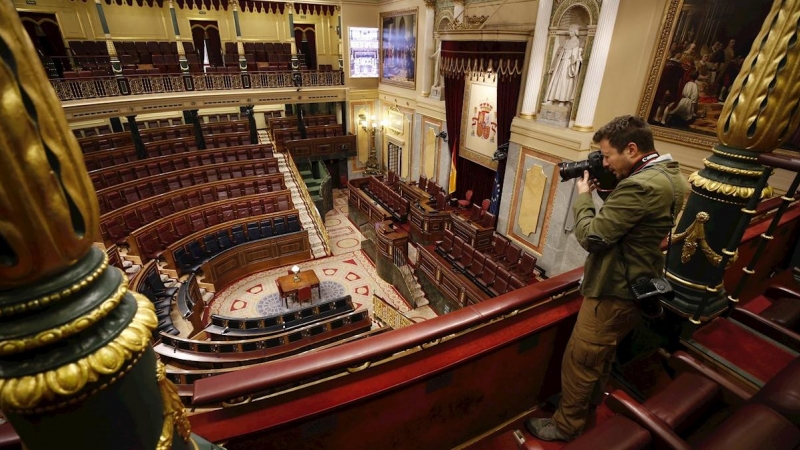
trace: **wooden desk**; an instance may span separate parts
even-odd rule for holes
[[[412,204],[418,201],[422,203],[424,202],[427,203],[430,199],[430,195],[425,191],[421,189],[417,185],[413,185],[408,183],[400,182],[399,185],[400,193],[402,197],[408,199]]]
[[[348,218],[359,227],[366,223],[376,223],[392,219],[392,214],[384,208],[362,191],[361,187],[369,182],[367,178],[353,179],[348,181],[349,192],[348,201]]]
[[[467,243],[471,245],[476,249],[482,251],[489,249],[492,245],[492,239],[495,229],[484,227],[477,223],[469,220],[459,213],[455,211],[451,213],[451,220],[446,227],[452,230],[455,236],[461,237]]]
[[[411,226],[411,232],[414,242],[424,245],[431,244],[438,240],[442,240],[443,231],[450,226],[451,217],[449,208],[442,210],[437,210],[429,206],[425,203],[420,203],[419,207],[413,203],[410,208],[409,219]]]
[[[288,308],[288,298],[292,297],[296,298],[297,294],[301,288],[308,287],[312,288],[316,287],[318,292],[318,297],[321,297],[320,288],[320,282],[316,274],[313,270],[304,270],[297,273],[298,281],[295,281],[295,274],[282,276],[276,279],[276,283],[279,291],[279,295],[284,299],[287,310]]]

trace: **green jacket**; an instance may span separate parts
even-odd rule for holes
[[[600,209],[596,212],[591,193],[580,194],[573,206],[576,221],[575,236],[583,248],[590,252],[585,263],[581,292],[586,297],[612,296],[627,299],[633,299],[628,287],[629,282],[641,277],[662,276],[666,258],[660,249],[660,244],[667,235],[673,223],[670,213],[672,201],[676,200],[674,211],[676,217],[683,207],[688,185],[681,173],[677,162],[673,162],[670,155],[662,155],[619,183]]]

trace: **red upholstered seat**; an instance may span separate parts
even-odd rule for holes
[[[766,383],[749,401],[753,403],[760,403],[769,407],[780,413],[797,426],[800,426],[800,358],[796,358],[788,365]]]
[[[796,449],[800,443],[800,430],[779,413],[763,405],[757,404],[749,404],[736,411],[733,415],[715,429],[710,435],[694,448],[700,450],[758,449],[785,450]]]
[[[465,198],[461,200],[458,200],[458,204],[460,209],[465,209],[469,207],[471,203],[471,199],[473,195],[473,191],[471,190],[467,190],[465,194]]]
[[[632,421],[620,415],[615,415],[608,419],[598,426],[593,428],[573,441],[562,447],[562,450],[590,450],[603,449],[626,450],[635,450],[649,448],[651,441],[651,436],[649,432]]]
[[[720,391],[719,387],[716,383],[701,375],[690,373],[682,373],[666,387],[643,403],[643,406],[660,419],[673,430],[678,430],[687,425],[694,423],[705,413]]]

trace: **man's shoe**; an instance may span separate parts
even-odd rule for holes
[[[574,439],[573,437],[569,436],[558,429],[556,425],[551,418],[529,418],[525,423],[525,427],[532,435],[539,439],[546,441],[561,441],[568,442]]]

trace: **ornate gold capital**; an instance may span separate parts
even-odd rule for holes
[[[710,192],[716,192],[725,195],[746,199],[751,198],[754,192],[754,188],[734,185],[709,179],[704,177],[697,172],[693,172],[688,179],[689,183],[696,187],[704,189]],[[773,194],[773,190],[771,186],[766,186],[762,192],[762,198],[770,198]]]

